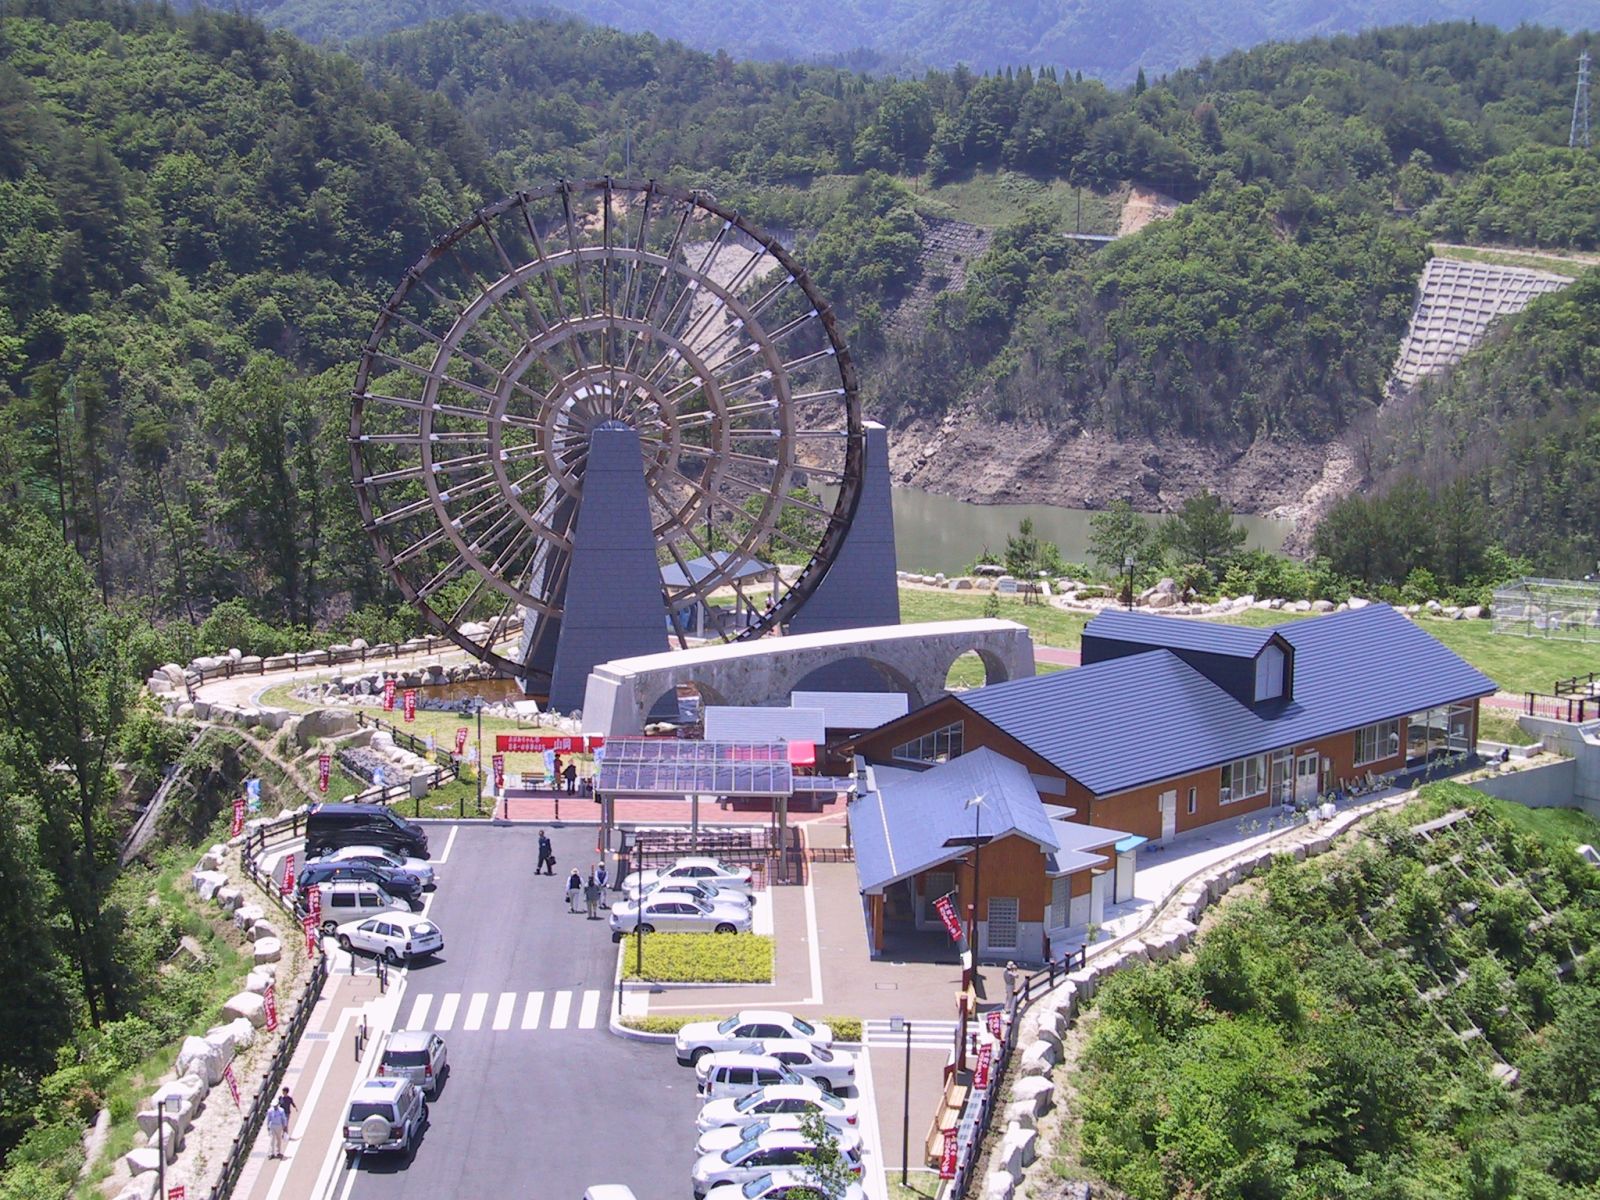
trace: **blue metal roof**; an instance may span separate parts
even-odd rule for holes
[[[995,839],[1016,833],[1037,843],[1047,852],[1059,846],[1050,819],[1026,768],[989,748],[982,748],[924,772],[874,771],[879,790],[866,793],[850,805],[849,818],[861,889],[875,890],[962,855],[967,848],[946,846],[948,838],[979,835]],[[983,801],[976,809],[968,803],[977,796]]]
[[[722,742],[756,742],[801,741],[822,745],[826,739],[823,712],[817,708],[796,706],[789,708],[767,707],[707,706],[704,711],[704,740]]]
[[[1275,627],[1252,627],[1231,625],[1107,609],[1098,614],[1088,622],[1083,632],[1084,637],[1139,644],[1176,650],[1187,650],[1243,658],[1255,658],[1280,629]]]
[[[674,562],[664,565],[661,569],[661,581],[668,587],[681,588],[692,582],[697,584],[718,573],[735,556],[725,551],[712,551],[707,555],[698,557],[681,566]],[[769,576],[777,568],[753,559],[735,567],[729,579],[741,581],[752,578]]]
[[[823,710],[825,724],[829,729],[858,731],[874,729],[907,714],[908,698],[904,692],[818,692],[797,690],[791,694],[790,703],[794,708],[814,708]]]
[[[1290,702],[1251,710],[1165,648],[1060,672],[964,692],[956,698],[1100,796],[1274,749],[1287,747],[1438,705],[1494,693],[1496,684],[1402,615],[1383,604],[1274,627],[1295,649],[1295,689]],[[1164,641],[1196,647],[1200,622],[1141,616],[1140,638],[1149,639],[1173,626]]]

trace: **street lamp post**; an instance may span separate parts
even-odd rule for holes
[[[909,1093],[911,1058],[912,1021],[900,1016],[892,1016],[889,1023],[891,1032],[903,1032],[905,1041],[905,1064],[903,1099],[902,1147],[901,1182],[902,1187],[908,1187],[909,1117]]]
[[[984,799],[983,795],[976,795],[965,803],[974,810],[974,834],[948,838],[944,843],[945,847],[968,846],[973,847],[973,891],[968,906],[968,948],[969,960],[964,972],[963,987],[969,985],[976,973],[977,942],[976,923],[976,913],[981,891],[981,847],[994,839],[992,835],[982,835],[981,830],[981,812]]]
[[[483,699],[480,693],[476,698],[475,710],[476,730],[476,752],[475,774],[477,790],[476,811],[481,816],[483,807],[483,776],[482,715]],[[460,804],[464,809],[464,794],[460,799]]]
[[[158,1155],[158,1183],[157,1196],[164,1200],[166,1196],[165,1171],[164,1128],[169,1118],[174,1132],[174,1147],[176,1151],[177,1121],[181,1109],[182,1099],[174,1094],[163,1097],[157,1108],[156,1146]]]
[[[1131,553],[1125,555],[1123,564],[1127,579],[1125,597],[1127,611],[1131,612],[1133,607],[1133,572],[1135,564],[1135,557]]]

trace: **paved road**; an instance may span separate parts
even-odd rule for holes
[[[399,1009],[400,1027],[444,1025],[452,1070],[431,1110],[431,1125],[411,1163],[366,1162],[340,1174],[331,1195],[356,1200],[451,1200],[456,1197],[575,1200],[594,1182],[630,1184],[641,1200],[680,1200],[690,1194],[688,1177],[696,1102],[692,1074],[676,1064],[670,1046],[619,1039],[605,1030],[616,955],[606,924],[566,913],[563,888],[566,870],[593,862],[594,829],[553,830],[558,875],[535,878],[536,829],[462,826],[429,912],[446,934],[446,954],[410,969]]]

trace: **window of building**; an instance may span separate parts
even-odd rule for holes
[[[1070,875],[1058,875],[1051,880],[1051,927],[1060,928],[1067,926],[1069,922],[1070,898]]]
[[[963,726],[961,722],[956,722],[894,747],[891,753],[894,760],[921,763],[943,763],[963,754]]]
[[[1397,719],[1380,722],[1356,730],[1354,765],[1360,766],[1397,756],[1400,750],[1399,723]]]
[[[1016,948],[1018,943],[1018,919],[1019,903],[1017,898],[991,897],[987,902],[986,948],[992,950],[1011,950]]]
[[[1195,815],[1197,810],[1197,789],[1194,787],[1189,787],[1187,794],[1187,815]]]
[[[1293,763],[1294,755],[1292,749],[1287,748],[1272,752],[1269,775],[1269,784],[1272,802],[1280,804],[1293,803],[1294,785],[1293,781],[1294,767]]]
[[[1284,690],[1284,667],[1285,657],[1282,648],[1274,644],[1270,644],[1263,649],[1256,662],[1255,701],[1261,701],[1281,697]]]
[[[1265,755],[1256,755],[1224,765],[1221,770],[1221,786],[1219,794],[1219,803],[1226,804],[1237,802],[1264,793],[1267,788]]]

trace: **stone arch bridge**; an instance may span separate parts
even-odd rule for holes
[[[740,706],[781,705],[812,674],[841,663],[866,663],[896,691],[906,693],[912,710],[943,695],[949,668],[961,655],[974,651],[984,663],[987,682],[996,683],[1034,675],[1033,647],[1029,631],[1017,622],[995,619],[974,619],[850,629],[722,644],[616,660],[598,665],[588,677],[583,714],[584,732],[607,736],[640,735],[655,703],[681,685],[693,684],[707,703]]]

